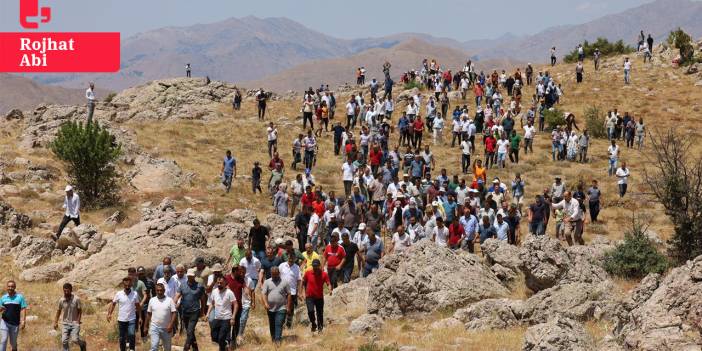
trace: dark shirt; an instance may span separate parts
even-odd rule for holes
[[[261,225],[258,229],[255,227],[251,227],[249,235],[249,239],[251,243],[251,249],[256,252],[259,251],[264,251],[266,246],[266,237],[269,236],[269,231],[267,227]]]
[[[347,268],[345,269],[352,268],[354,265],[354,258],[358,252],[359,250],[357,244],[351,241],[347,244],[342,243],[341,245],[344,249],[346,255],[345,257],[346,259],[342,268]]]
[[[237,303],[240,308],[242,307],[242,294],[245,287],[245,279],[242,275],[241,279],[237,279],[230,274],[225,275],[225,279],[230,290],[234,293]]]
[[[487,239],[492,238],[497,238],[497,233],[495,228],[493,225],[489,225],[486,227],[482,224],[478,226],[478,230],[480,238],[480,244],[484,243]]]
[[[299,213],[295,218],[295,225],[302,235],[306,235],[309,223],[311,216],[303,213]]]
[[[205,293],[205,288],[196,282],[191,285],[190,283],[184,284],[179,287],[178,292],[181,296],[180,303],[181,308],[184,313],[195,313],[200,311],[201,307],[200,301],[202,297]]]
[[[264,274],[264,279],[268,279],[271,278],[271,268],[273,267],[277,267],[283,262],[281,258],[279,256],[275,255],[271,258],[270,259],[267,255],[260,260],[261,264],[261,269],[263,270]]]
[[[536,223],[541,222],[543,221],[547,214],[548,210],[548,205],[543,202],[539,205],[535,203],[529,206],[529,207],[532,212],[532,221]]]

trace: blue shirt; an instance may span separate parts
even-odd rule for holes
[[[202,297],[206,293],[204,287],[196,282],[191,285],[188,281],[188,283],[180,285],[178,292],[181,296],[180,305],[182,309],[183,313],[196,313],[200,311],[201,307],[200,301]]]
[[[411,169],[411,176],[414,178],[420,178],[422,177],[423,169],[423,161],[421,160],[413,160],[410,165]]]
[[[495,228],[491,225],[485,226],[481,224],[481,225],[478,226],[478,230],[480,237],[480,244],[484,243],[487,239],[496,237],[497,236]]]
[[[497,220],[494,225],[496,233],[497,233],[497,238],[500,240],[505,240],[505,242],[508,238],[509,229],[509,224],[505,221],[503,221],[501,225]]]
[[[223,161],[224,167],[224,173],[227,175],[231,175],[233,174],[233,170],[236,165],[236,161],[234,157],[230,157],[230,158],[225,157]]]
[[[474,237],[477,230],[478,223],[476,217],[472,215],[468,215],[470,217],[462,216],[459,221],[462,226],[463,226],[466,239],[471,241],[474,240]]]
[[[443,203],[443,205],[446,217],[445,220],[446,223],[449,223],[453,221],[455,211],[457,206],[457,202],[448,202],[448,201]]]
[[[20,326],[20,314],[22,309],[26,309],[28,306],[23,296],[19,293],[15,293],[15,295],[11,297],[7,294],[3,295],[0,299],[0,305],[5,309],[2,315],[2,319],[4,322],[13,326]]]

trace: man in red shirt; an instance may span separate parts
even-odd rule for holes
[[[484,139],[485,147],[485,157],[486,161],[485,168],[488,169],[493,165],[493,167],[495,163],[496,139],[492,134],[488,134]]]
[[[452,222],[449,226],[449,248],[456,250],[461,247],[462,242],[464,234],[464,227],[460,224],[458,216],[454,216]]]
[[[315,199],[315,195],[312,191],[311,185],[310,187],[309,185],[306,187],[306,191],[302,196],[300,201],[302,205],[302,208],[308,207],[312,208],[313,203]]]
[[[312,205],[313,210],[321,219],[326,211],[326,206],[324,201],[320,195],[321,194],[317,194],[316,196],[315,194],[315,200],[312,204]]]
[[[324,327],[324,316],[323,312],[324,304],[324,284],[330,285],[329,275],[321,269],[321,262],[317,259],[312,260],[312,270],[306,271],[303,277],[302,283],[305,289],[305,301],[309,319],[313,333],[317,331],[322,332]]]
[[[414,133],[414,135],[413,144],[415,148],[421,148],[423,135],[424,124],[421,118],[417,117],[413,123],[412,126]]]
[[[370,163],[373,174],[377,174],[378,170],[379,167],[382,160],[383,153],[380,147],[377,143],[374,143],[372,149],[370,150],[369,157],[369,163]]]
[[[331,236],[330,244],[327,245],[324,251],[323,256],[329,277],[332,290],[337,287],[337,281],[341,272],[341,268],[345,261],[346,253],[342,246],[339,245],[339,236],[338,232],[333,232]]]

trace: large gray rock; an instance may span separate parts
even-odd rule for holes
[[[414,313],[427,313],[446,308],[459,308],[483,299],[506,296],[509,292],[489,268],[482,264],[477,256],[440,247],[427,239],[417,243],[407,251],[385,256],[382,261],[381,268],[369,276],[370,284],[374,288],[369,290],[368,313],[376,313],[385,318],[395,318]]]
[[[480,245],[481,251],[485,257],[486,262],[490,265],[500,264],[499,265],[513,270],[518,273],[523,263],[519,255],[519,247],[510,244],[503,240],[493,239],[489,239]]]
[[[588,351],[594,348],[591,338],[587,334],[583,325],[573,320],[566,318],[554,318],[547,322],[530,327],[526,331],[522,348],[523,351]]]
[[[15,259],[15,264],[22,269],[27,269],[44,263],[50,259],[56,247],[56,243],[52,240],[28,235],[24,235],[18,245],[12,249]]]
[[[142,192],[160,192],[185,186],[191,184],[195,174],[183,172],[181,168],[175,161],[169,160],[158,159],[148,156],[137,156],[134,169],[128,175],[130,184],[136,189]]]
[[[195,257],[203,257],[210,263],[221,262],[223,256],[218,256],[215,251],[208,248],[208,234],[212,226],[208,221],[208,216],[196,212],[190,209],[180,212],[176,211],[170,200],[166,199],[155,207],[143,210],[142,221],[127,229],[119,230],[113,235],[107,238],[107,242],[101,251],[77,263],[75,268],[63,279],[80,284],[84,288],[99,291],[115,287],[124,275],[129,267],[143,266],[150,270],[162,261],[162,257],[171,256],[175,264],[182,263],[190,266]]]
[[[530,324],[542,323],[555,316],[563,316],[572,319],[583,321],[598,319],[609,316],[609,312],[613,310],[616,305],[615,299],[612,293],[614,286],[608,282],[594,284],[577,282],[560,284],[548,289],[543,290],[532,296],[524,302],[523,308],[520,312],[522,320]]]
[[[69,271],[73,268],[73,263],[66,261],[62,262],[54,263],[28,269],[22,271],[19,276],[21,280],[29,282],[50,282],[59,280]]]
[[[383,321],[381,317],[377,315],[373,314],[364,314],[357,318],[351,322],[348,328],[348,332],[351,334],[358,335],[373,334],[378,335],[383,325]]]
[[[32,224],[31,218],[25,214],[21,213],[17,211],[10,205],[4,202],[0,201],[0,225],[13,230],[24,230],[30,228]]]
[[[523,308],[523,301],[504,299],[487,299],[470,305],[468,307],[456,310],[453,317],[463,323],[466,329],[473,330],[480,330],[503,329],[520,324],[520,320]]]
[[[702,255],[693,260],[689,261],[683,266],[673,269],[663,279],[656,275],[650,275],[641,282],[631,295],[631,301],[624,307],[629,310],[621,312],[620,317],[613,333],[627,350],[660,351],[685,350],[701,350],[702,340],[700,336],[700,317],[702,313]]]

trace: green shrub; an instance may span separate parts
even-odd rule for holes
[[[634,48],[626,44],[621,40],[612,43],[605,38],[600,37],[593,43],[589,43],[587,40],[583,42],[583,46],[585,58],[592,59],[595,49],[599,49],[602,57],[626,54],[634,52]],[[578,50],[576,48],[564,57],[564,62],[569,63],[574,63],[578,61]]]
[[[422,90],[422,85],[420,81],[416,80],[412,81],[410,81],[404,84],[404,90],[407,90],[415,88]]]
[[[604,123],[605,119],[605,114],[599,107],[595,106],[590,106],[586,108],[584,118],[585,116],[585,125],[589,133],[592,138],[607,138],[607,131]]]
[[[548,129],[551,130],[559,126],[565,126],[565,119],[563,111],[557,108],[553,107],[549,109],[544,110],[544,119]]]
[[[113,93],[108,94],[103,100],[105,103],[109,103],[113,100],[116,95],[117,94],[113,92]]]
[[[667,269],[668,265],[667,258],[656,250],[654,245],[645,235],[646,227],[642,226],[638,220],[634,217],[632,229],[625,234],[624,242],[611,251],[606,254],[604,260],[604,269],[611,274],[626,278],[641,278],[650,273],[662,273]]]
[[[680,65],[688,65],[694,63],[694,48],[691,36],[683,31],[680,27],[676,31],[671,31],[668,37],[667,41],[669,45],[678,49],[681,57]]]
[[[118,197],[117,174],[114,163],[121,153],[121,145],[115,144],[113,136],[105,129],[100,127],[96,122],[84,124],[73,121],[65,123],[61,126],[55,140],[49,145],[52,151],[65,165],[65,169],[70,178],[71,182],[78,191],[85,207],[100,207],[114,204]]]

